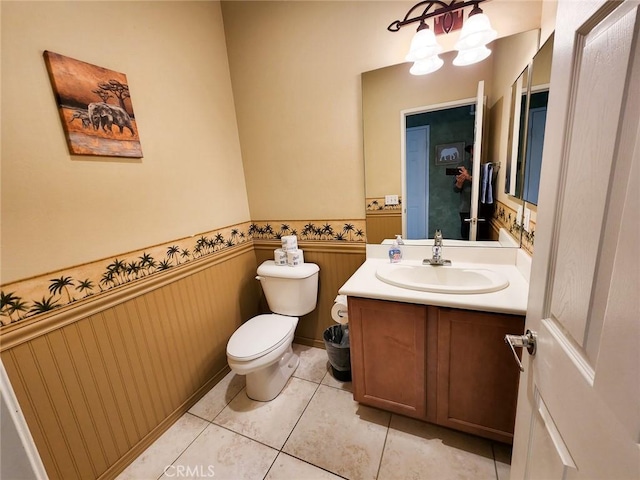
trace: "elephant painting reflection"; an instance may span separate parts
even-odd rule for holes
[[[436,163],[441,165],[448,164],[456,164],[464,159],[464,153],[465,142],[456,142],[452,143],[440,145],[436,145]]]
[[[44,56],[71,154],[142,158],[142,153],[126,75],[45,50]]]

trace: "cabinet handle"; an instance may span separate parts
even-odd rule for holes
[[[505,341],[510,347],[515,360],[519,367],[521,372],[524,372],[524,368],[519,358],[518,357],[514,347],[522,348],[526,348],[530,355],[535,355],[537,347],[537,333],[528,329],[524,335],[513,335],[509,334],[505,335]]]

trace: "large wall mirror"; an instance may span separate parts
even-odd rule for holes
[[[484,164],[490,161],[494,166],[494,208],[506,206],[508,211],[516,211],[523,201],[505,193],[506,172],[510,157],[507,150],[510,133],[509,123],[511,116],[511,90],[513,83],[530,63],[538,50],[539,30],[532,30],[496,40],[490,46],[494,54],[483,62],[466,67],[456,67],[451,64],[456,52],[441,54],[445,64],[438,72],[424,76],[409,75],[410,64],[406,63],[362,73],[366,209],[368,243],[378,243],[383,239],[403,233],[403,217],[406,213],[402,195],[407,170],[417,172],[406,168],[405,150],[410,150],[406,135],[407,130],[413,127],[418,138],[424,137],[427,152],[426,177],[421,180],[425,187],[423,210],[428,226],[424,236],[432,238],[435,227],[442,229],[445,239],[460,239],[459,195],[453,189],[454,178],[446,172],[471,158],[464,148],[474,144],[474,128],[472,120],[481,107],[485,118],[480,161]],[[476,96],[481,80],[484,84],[484,105],[476,105]],[[445,115],[432,113],[441,110],[447,110]],[[437,115],[449,116],[449,120],[443,120]],[[514,245],[519,245],[519,238],[515,238]],[[448,158],[443,151],[453,153]],[[522,164],[518,172],[525,168],[524,160]],[[409,118],[408,112],[416,115]]]

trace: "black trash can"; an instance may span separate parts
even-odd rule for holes
[[[326,329],[323,334],[323,337],[331,368],[331,372],[336,379],[344,382],[351,381],[351,376],[350,353],[348,325],[335,325]]]

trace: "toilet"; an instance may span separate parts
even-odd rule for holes
[[[232,335],[227,345],[227,358],[229,367],[237,374],[246,376],[246,393],[249,398],[260,401],[270,401],[279,394],[299,364],[299,356],[293,353],[292,344],[299,317],[314,310],[317,302],[319,266],[315,264],[306,263],[293,267],[276,265],[272,259],[264,262],[258,267],[256,279],[260,282],[270,309],[273,313],[255,316],[241,325]]]

